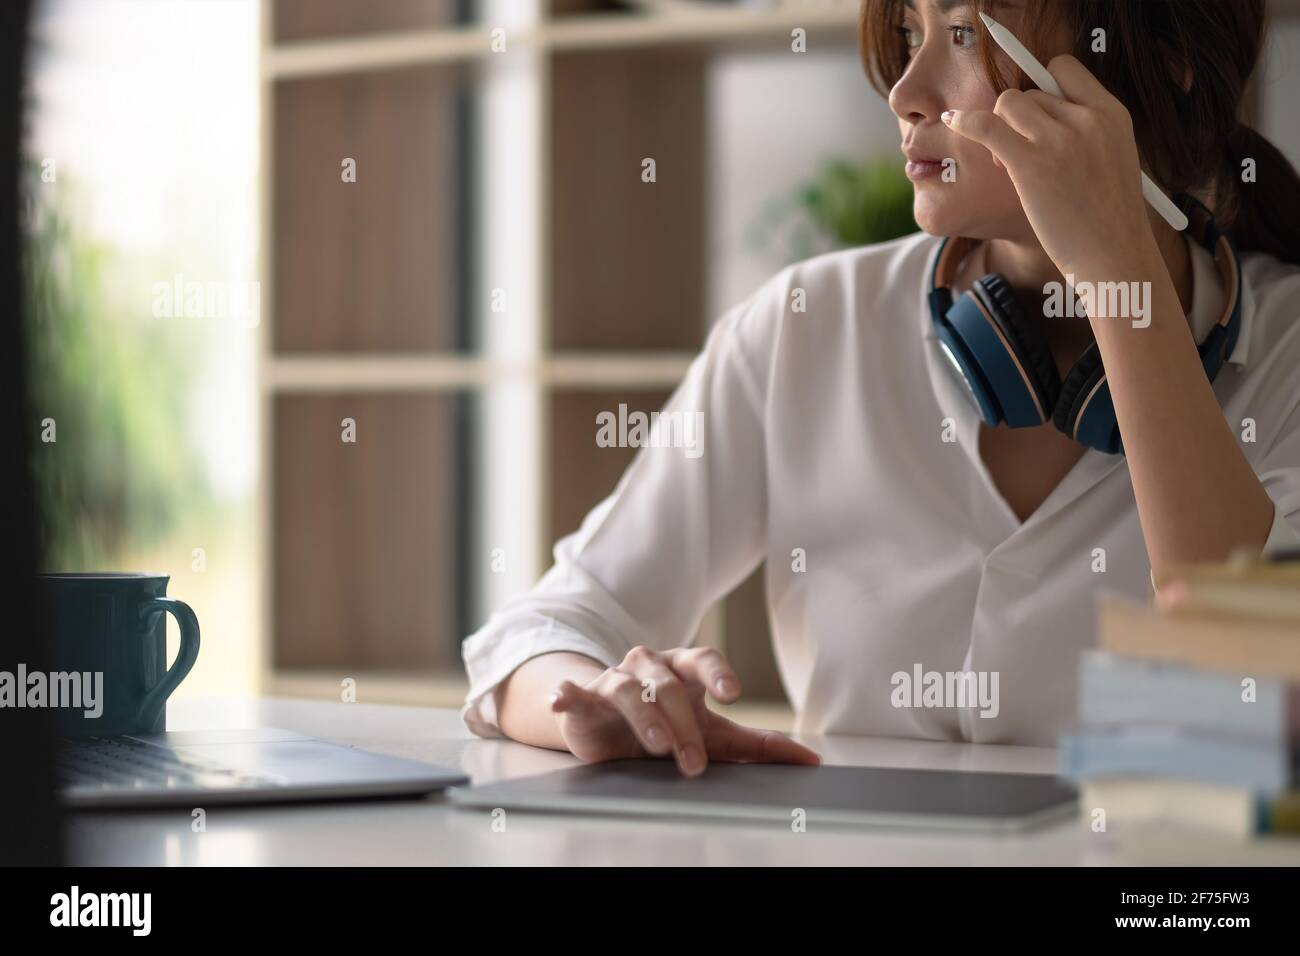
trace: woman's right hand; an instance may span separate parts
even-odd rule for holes
[[[551,710],[558,715],[560,733],[570,752],[586,762],[648,756],[663,757],[673,755],[681,772],[691,777],[704,771],[708,761],[793,763],[819,765],[820,755],[777,732],[744,727],[710,710],[705,703],[706,692],[721,703],[733,703],[740,695],[739,681],[721,653],[711,648],[675,648],[664,653],[640,646],[631,649],[619,665],[607,669],[583,686],[565,679],[551,698]]]

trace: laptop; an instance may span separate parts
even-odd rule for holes
[[[61,801],[66,808],[97,809],[248,803],[263,803],[425,795],[470,780],[458,771],[327,742],[285,730],[264,728],[220,731],[194,731],[62,740],[58,765]]]
[[[802,810],[805,825],[920,827],[930,829],[993,831],[1022,830],[1073,815],[1077,806],[1076,788],[1050,775],[839,766],[811,766],[712,762],[701,776],[686,779],[670,760],[631,759],[579,766],[537,775],[448,790],[448,799],[458,806],[660,817],[690,817],[769,822],[788,827]]]

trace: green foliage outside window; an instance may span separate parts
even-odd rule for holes
[[[91,239],[78,224],[78,190],[62,170],[56,183],[43,182],[41,164],[28,160],[23,167],[26,321],[33,419],[30,430],[47,569],[54,570],[107,570],[126,546],[147,545],[160,539],[178,520],[180,512],[208,499],[208,491],[198,455],[184,442],[185,392],[190,347],[181,322],[151,317],[149,268]]]

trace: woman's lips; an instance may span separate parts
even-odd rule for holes
[[[905,173],[910,181],[917,182],[929,179],[939,175],[943,168],[942,162],[938,160],[920,159],[909,159],[905,167]]]

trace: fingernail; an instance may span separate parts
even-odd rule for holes
[[[646,733],[647,739],[652,747],[657,748],[662,744],[663,736],[661,732],[657,726],[652,726],[647,729]]]
[[[1175,608],[1184,601],[1187,595],[1186,587],[1180,580],[1167,584],[1156,593],[1156,605],[1162,609],[1170,609]]]
[[[724,695],[728,695],[734,692],[734,683],[726,677],[717,679],[715,685],[719,693]]]
[[[680,762],[683,769],[688,773],[696,773],[702,766],[702,759],[696,748],[692,746],[686,746],[680,750]]]
[[[548,697],[548,702],[553,705],[560,697],[560,693],[558,690],[550,693]]]
[[[941,120],[946,124],[951,124],[951,123],[955,115],[955,110],[946,110],[941,113]]]

